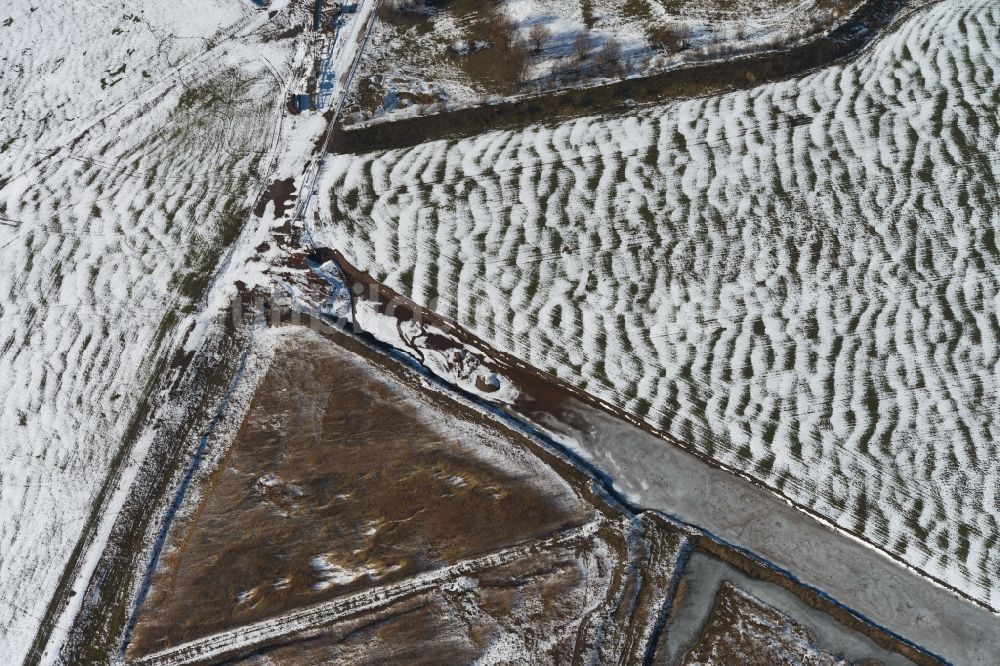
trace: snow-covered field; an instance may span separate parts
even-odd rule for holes
[[[516,36],[526,45],[528,55],[521,92],[535,92],[649,74],[690,63],[716,59],[788,45],[842,23],[861,3],[857,0],[743,0],[735,3],[704,0],[505,0],[496,4],[496,11],[508,18]],[[392,119],[476,104],[511,94],[498,88],[490,61],[503,57],[490,42],[494,37],[488,28],[491,5],[454,2],[431,5],[430,9],[394,15],[377,23],[371,45],[362,57],[362,65],[348,107],[348,122]],[[620,55],[615,63],[602,62],[602,51],[611,40],[618,44]],[[588,36],[590,58],[581,64],[575,55],[580,35]],[[536,43],[533,31],[544,30]]]
[[[470,328],[497,346],[633,411],[728,465],[733,465],[994,608],[1000,608],[1000,423],[997,418],[1000,282],[998,183],[1000,134],[1000,5],[990,0],[945,0],[910,17],[851,63],[834,66],[801,79],[647,110],[627,117],[593,118],[331,161],[317,241],[343,250],[351,262],[403,293]]]
[[[237,232],[276,145],[282,101],[281,88],[291,69],[293,41],[270,38],[283,27],[247,0],[184,0],[177,2],[84,0],[44,4],[14,0],[0,8],[0,263],[0,499],[0,651],[6,663],[18,663],[28,648],[144,392],[155,378],[157,364],[177,343],[178,322],[189,313],[220,256],[221,244]]]

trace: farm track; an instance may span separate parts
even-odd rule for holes
[[[571,528],[532,542],[509,547],[495,552],[416,575],[398,582],[375,587],[313,606],[303,608],[247,626],[235,628],[137,659],[136,666],[162,666],[199,663],[231,657],[257,649],[277,639],[288,639],[346,618],[383,607],[407,597],[428,591],[461,577],[529,558],[536,552],[570,544],[580,539],[593,536],[606,520],[601,519],[585,525]]]
[[[73,622],[71,633],[61,658],[70,663],[86,663],[111,657],[130,624],[127,609],[136,584],[135,573],[150,552],[144,536],[158,527],[163,531],[169,529],[169,520],[161,525],[154,509],[181,475],[194,428],[203,427],[212,432],[216,418],[212,405],[224,395],[227,373],[235,372],[234,359],[245,358],[250,333],[221,315],[207,341],[193,354],[176,348],[168,366],[165,351],[157,349],[151,355],[160,359],[143,394],[140,409],[135,413],[121,451],[116,458],[86,530],[72,556],[25,663],[54,658],[42,654],[61,613],[63,623]],[[258,93],[261,107],[269,106],[269,128],[242,125],[226,114],[207,110],[208,118],[220,120],[226,142],[220,155],[243,159],[248,155],[241,149],[232,150],[231,140],[256,141],[259,148],[250,155],[258,161],[251,168],[253,178],[228,179],[215,187],[214,195],[242,202],[241,208],[229,210],[229,236],[220,244],[199,229],[192,230],[193,239],[172,247],[215,246],[221,257],[209,256],[191,285],[185,284],[183,306],[188,311],[209,308],[206,298],[231,277],[227,275],[235,254],[257,230],[252,204],[258,201],[279,168],[285,130],[285,95],[291,71],[286,61],[280,71],[265,52],[254,54],[264,74],[252,85],[264,89],[270,80],[276,88]],[[97,545],[93,536],[102,524],[114,534],[99,562],[86,592],[88,600],[84,614],[75,619],[64,610],[74,593],[70,586],[81,579],[80,560]],[[253,41],[263,30],[256,12],[247,14],[237,26],[212,39],[213,47],[195,61],[226,53],[243,40]],[[99,159],[81,158],[84,164],[126,179],[161,182],[156,168],[145,172]],[[129,490],[129,481],[121,476],[126,470],[135,475],[138,462],[131,453],[132,445],[145,434],[153,437],[152,451],[139,470],[138,487]],[[108,492],[129,493],[122,515],[107,515]],[[172,142],[168,128],[157,130],[152,139]],[[176,422],[178,409],[186,413],[187,423]],[[210,156],[202,166],[211,167],[219,160]],[[190,188],[190,174],[177,181]],[[136,119],[149,110],[142,107],[131,116]],[[238,81],[236,88],[251,86],[250,80]],[[231,90],[239,98],[248,94],[248,90]],[[221,364],[205,358],[221,355]],[[205,195],[213,195],[211,188],[201,188]],[[183,486],[174,503],[183,500]],[[174,341],[183,348],[186,337]],[[172,76],[179,73],[179,66],[171,69]],[[221,177],[232,169],[219,169]],[[150,88],[157,98],[162,91]]]

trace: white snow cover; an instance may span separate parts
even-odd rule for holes
[[[549,31],[541,56],[531,69],[530,78],[546,77],[561,66],[560,59],[571,56],[574,39],[583,31],[591,36],[593,50],[598,50],[607,40],[616,39],[621,47],[621,54],[632,75],[649,73],[700,55],[717,55],[726,52],[730,55],[750,48],[792,42],[815,31],[817,26],[829,23],[829,14],[821,5],[827,4],[822,0],[763,0],[714,2],[702,0],[668,3],[657,0],[633,0],[630,4],[617,0],[590,0],[592,25],[586,25],[582,0],[505,0],[501,8],[518,28],[522,38],[530,41],[530,29],[540,24]],[[669,26],[682,32],[690,50],[685,54],[664,53],[650,42],[650,30],[660,26]],[[856,3],[843,0],[842,7],[851,11]]]
[[[175,346],[178,327],[163,316],[188,303],[172,280],[199,251],[210,252],[219,218],[245,206],[252,193],[254,168],[263,171],[275,145],[283,81],[291,72],[291,41],[262,41],[269,15],[247,0],[183,0],[165,2],[91,0],[48,3],[8,0],[0,9],[0,263],[0,517],[0,653],[6,663],[19,663],[26,653],[132,417],[160,359]],[[116,494],[108,515],[111,520],[124,493]]]
[[[1000,277],[1000,192],[1000,5],[991,0],[944,0],[908,18],[855,59],[794,80],[609,118],[591,118],[330,161],[322,219],[333,221],[315,230],[317,242],[341,249],[352,263],[504,349],[643,417],[729,465],[745,470],[793,498],[991,606],[1000,609],[1000,467],[998,393]]]
[[[471,394],[477,395],[490,401],[509,405],[514,404],[519,394],[517,388],[501,378],[482,363],[484,357],[481,351],[462,345],[455,339],[455,347],[447,350],[437,350],[425,344],[424,339],[429,335],[448,337],[447,333],[426,322],[407,321],[403,322],[379,312],[376,303],[362,299],[356,299],[354,315],[356,324],[379,340],[411,355],[435,375]]]

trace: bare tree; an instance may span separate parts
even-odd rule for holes
[[[595,22],[595,18],[593,10],[592,0],[581,0],[581,5],[582,19],[584,24],[588,30],[593,29]]]
[[[575,36],[571,49],[571,58],[578,63],[582,63],[589,58],[592,45],[592,40],[589,31],[583,30]]]
[[[528,67],[528,48],[525,42],[518,36],[516,25],[498,8],[493,14],[488,30],[490,43],[496,52],[496,56],[493,60],[491,68],[504,93],[510,93],[517,92],[526,80]]]
[[[504,14],[502,10],[498,10],[493,12],[488,28],[488,35],[490,44],[502,53],[506,53],[514,44],[517,40],[516,29],[512,21]]]
[[[537,55],[544,49],[544,46],[551,34],[549,28],[539,23],[537,23],[530,28],[527,42],[531,45],[533,53]]]
[[[608,75],[620,75],[623,71],[623,66],[621,57],[622,53],[621,44],[613,37],[606,40],[597,54],[596,58],[599,69]]]
[[[528,48],[526,43],[520,39],[515,39],[508,50],[507,55],[507,75],[503,83],[508,92],[517,92],[525,83],[527,79],[528,65]]]

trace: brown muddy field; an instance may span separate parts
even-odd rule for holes
[[[524,443],[467,409],[452,416],[439,409],[435,395],[421,402],[411,389],[367,368],[363,360],[303,329],[285,336],[285,344],[269,371],[230,450],[204,490],[205,501],[172,540],[146,607],[157,609],[140,618],[131,648],[139,653],[173,645],[236,624],[247,623],[375,583],[384,583],[593,520],[597,512],[584,498],[587,488],[567,483],[537,459],[520,453]]]
[[[815,648],[806,628],[727,582],[723,582],[720,586],[708,618],[695,644],[684,658],[684,666],[708,663],[743,663],[770,664],[774,666],[791,666],[808,663],[817,666],[846,666],[850,662]]]
[[[483,570],[456,582],[404,600],[384,609],[326,627],[318,636],[260,651],[237,663],[270,664],[361,663],[469,663],[481,658],[526,658],[541,663],[574,663],[584,660],[590,645],[602,646],[595,654],[601,663],[641,660],[644,644],[639,626],[607,625],[606,608],[628,609],[614,600],[621,587],[613,585],[604,590],[608,573],[622,565],[600,539],[582,539],[541,551],[509,565]],[[611,539],[616,547],[626,547],[622,538]],[[642,614],[633,613],[631,618],[644,619]]]
[[[189,492],[182,518],[175,521],[125,655],[130,661],[144,664],[209,663],[279,664],[388,663],[462,663],[516,659],[553,663],[660,663],[669,628],[692,622],[705,627],[683,645],[680,658],[723,640],[755,662],[793,626],[802,628],[795,645],[818,654],[837,654],[838,645],[813,645],[806,625],[774,621],[752,636],[753,650],[719,629],[744,607],[716,594],[725,587],[718,578],[685,574],[690,553],[721,563],[718,554],[708,554],[700,531],[654,514],[630,510],[606,494],[603,484],[554,450],[434,387],[417,372],[340,331],[280,324],[268,332],[276,341],[276,354],[232,443],[214,468]],[[853,661],[868,655],[868,638],[847,629]],[[673,617],[677,589],[689,594],[680,619]],[[744,566],[749,575],[762,579],[781,576]],[[767,613],[754,606],[748,622]],[[718,545],[736,560],[747,556]],[[821,623],[840,623],[824,613]]]

